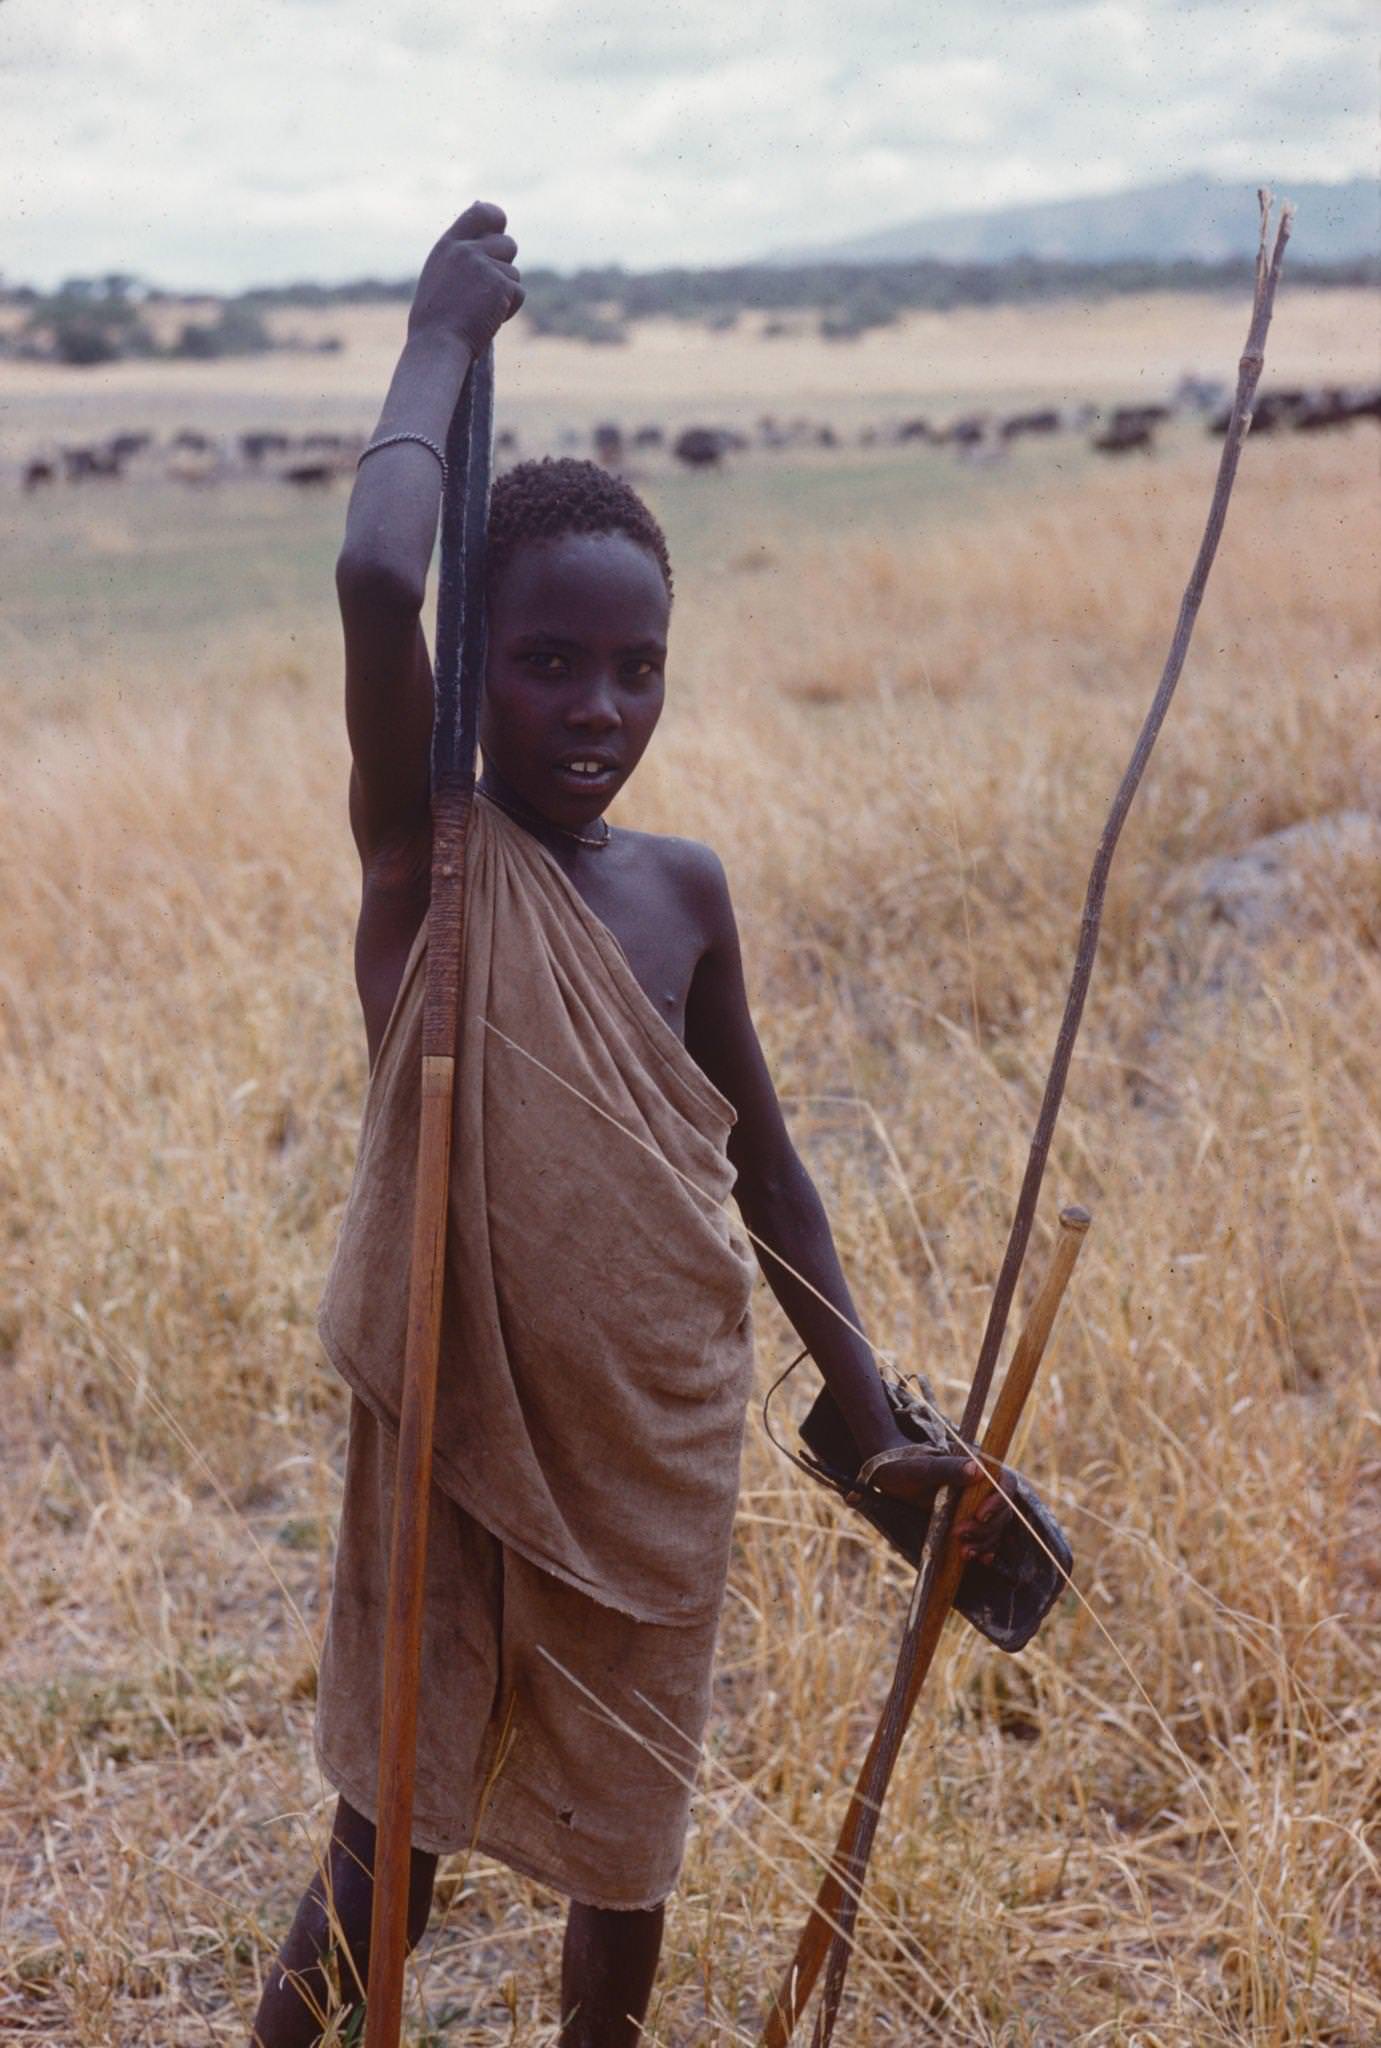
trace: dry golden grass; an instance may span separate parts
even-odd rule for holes
[[[1021,1460],[1060,1508],[1078,1551],[1078,1589],[1019,1661],[956,1635],[913,1728],[883,1825],[841,2041],[1103,2048],[1361,2047],[1381,2026],[1377,1411],[1381,1228],[1377,873],[1321,876],[1319,918],[1259,957],[1261,992],[1207,993],[1197,928],[1172,913],[1184,867],[1296,820],[1378,803],[1373,440],[1251,444],[1196,651],[1123,853],[1045,1206],[1082,1198],[1097,1221],[1035,1402]],[[311,1327],[357,1133],[365,1059],[348,967],[355,880],[344,821],[335,636],[324,597],[289,651],[252,624],[150,680],[111,660],[65,674],[56,706],[29,689],[0,708],[6,944],[0,964],[0,1354],[5,1360],[0,2038],[80,2046],[239,2041],[325,1813],[307,1739],[345,1410]],[[625,815],[715,842],[735,882],[760,1027],[873,1334],[960,1404],[1051,1040],[1093,838],[1159,665],[1207,498],[1211,451],[1193,449],[945,529],[896,526],[836,553],[788,543],[766,567],[681,581],[672,707]],[[792,1941],[884,1686],[905,1597],[901,1574],[779,1461],[752,1424],[712,1736],[649,2039],[686,2048],[745,2042]],[[445,1878],[409,2038],[532,2048],[551,2040],[559,1904],[500,1868],[474,1864]],[[764,1385],[786,1339],[764,1308],[759,1345]]]

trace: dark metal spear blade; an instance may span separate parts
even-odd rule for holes
[[[486,533],[492,470],[494,390],[494,351],[492,342],[471,366],[454,413],[446,444],[447,482],[442,505],[438,586],[431,778],[432,792],[448,785],[473,781],[480,700],[486,653],[484,585]]]

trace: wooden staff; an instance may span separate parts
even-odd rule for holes
[[[1181,602],[1170,649],[1149,708],[1107,816],[1090,871],[1073,970],[1019,1193],[959,1431],[966,1443],[977,1437],[1036,1211],[1045,1169],[1093,969],[1108,878],[1120,835],[1181,676],[1207,581],[1218,548],[1264,362],[1264,348],[1294,211],[1288,202],[1282,207],[1273,249],[1270,243],[1271,198],[1260,190],[1260,231],[1251,318],[1207,521]],[[869,1845],[914,1697],[911,1675],[959,1503],[957,1487],[944,1488],[932,1511],[930,1534],[899,1650],[889,1693],[857,1794],[873,1816],[866,1833]],[[847,1933],[834,1936],[827,1992],[814,2036],[814,2048],[828,2048],[851,1949]],[[787,1976],[761,2037],[761,2048],[784,2048],[804,2003]],[[852,1926],[868,1857],[861,1830],[858,1845],[848,1859],[852,1888],[848,1909]],[[819,1916],[813,1913],[801,1946]]]
[[[385,1645],[366,2033],[367,2048],[399,2048],[404,1983],[423,1599],[447,1234],[458,997],[462,958],[466,840],[473,803],[479,703],[485,660],[484,560],[492,455],[494,363],[492,343],[467,374],[446,440],[447,477],[442,506],[431,765],[432,856],[422,1034],[421,1106],[403,1392],[400,1408]]]
[[[918,1579],[907,1633],[913,1648],[895,1730],[882,1721],[875,1732],[831,1860],[762,2035],[763,2048],[784,2048],[812,1993],[833,1939],[845,1955],[861,1899],[860,1883],[882,1808],[873,1790],[889,1747],[899,1746],[936,1652],[967,1563],[951,1527],[946,1534],[932,1595],[921,1601],[925,1567]],[[1002,1466],[1043,1356],[1058,1310],[1091,1220],[1087,1209],[1070,1205],[1060,1213],[1060,1227],[1050,1266],[1017,1343],[980,1449],[985,1460]],[[990,1491],[988,1480],[976,1479],[962,1492],[954,1524],[974,1512]],[[827,1977],[823,2010],[830,2011],[834,1969]]]

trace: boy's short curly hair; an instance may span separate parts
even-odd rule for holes
[[[623,533],[653,555],[662,572],[670,598],[674,586],[664,531],[637,493],[626,482],[587,459],[546,457],[519,463],[494,480],[490,502],[486,575],[491,592],[499,575],[522,543],[554,539],[567,534]]]

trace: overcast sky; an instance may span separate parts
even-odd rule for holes
[[[413,273],[438,231],[476,195],[501,201],[529,264],[718,262],[983,204],[1108,190],[1205,168],[1231,177],[1336,178],[1376,167],[1378,41],[1368,0],[1034,0],[614,0],[81,0],[0,0],[0,273],[48,285],[65,275],[125,268],[171,286],[236,287],[255,282]]]

